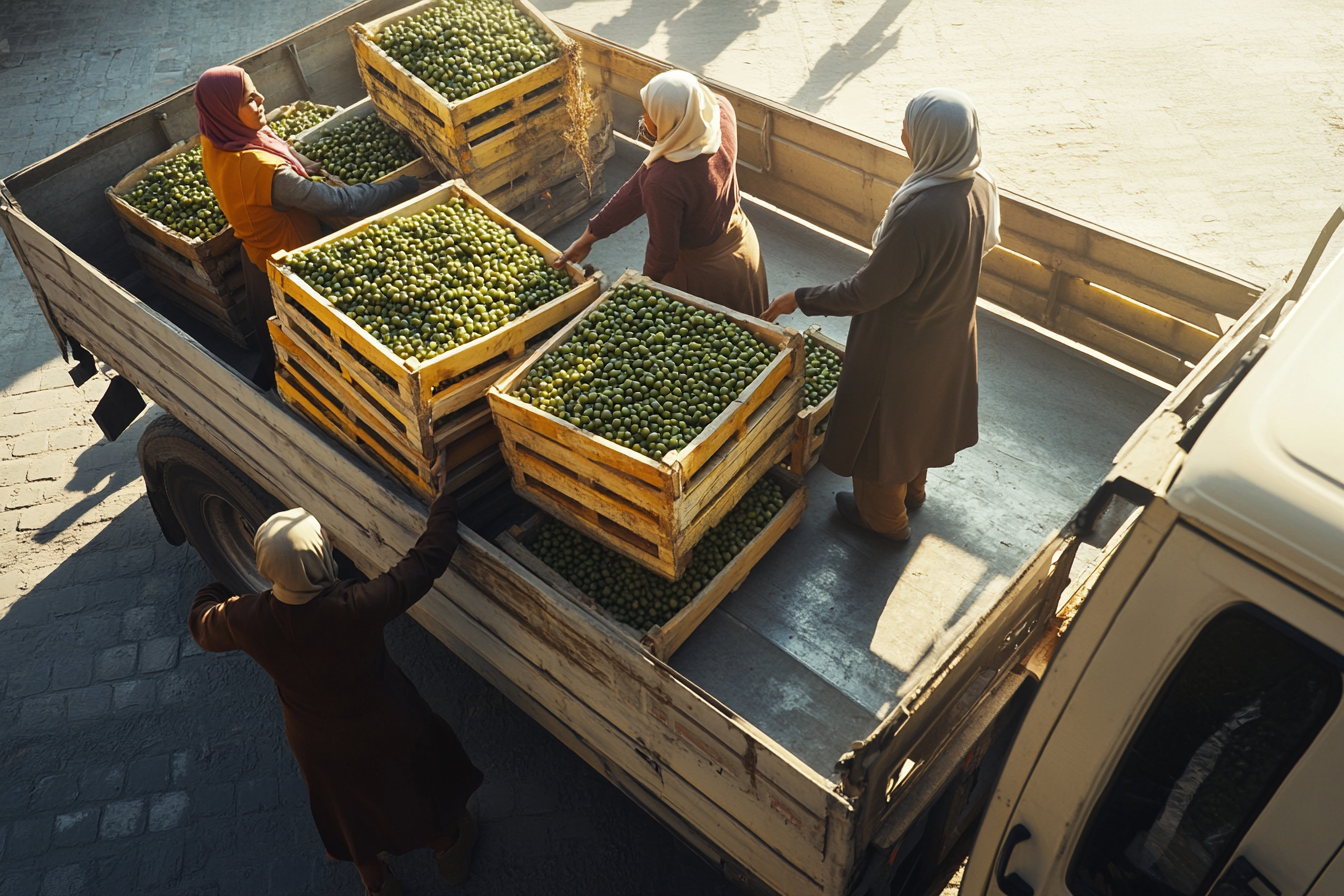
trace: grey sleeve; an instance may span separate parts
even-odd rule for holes
[[[276,169],[272,180],[271,206],[280,211],[294,208],[322,217],[366,217],[414,194],[419,189],[416,177],[404,176],[384,184],[362,184],[343,187],[337,187],[311,181],[287,168]]]

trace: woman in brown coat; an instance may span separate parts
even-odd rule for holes
[[[402,889],[379,853],[400,854],[426,845],[434,849],[441,874],[453,885],[467,876],[477,826],[465,803],[483,780],[447,723],[435,714],[386,651],[382,629],[427,593],[446,568],[458,544],[455,501],[442,493],[431,506],[426,531],[397,566],[366,584],[337,579],[332,550],[316,520],[302,508],[275,514],[258,529],[255,541],[259,571],[274,583],[272,590],[235,597],[218,581],[199,590],[190,611],[190,629],[195,640],[208,651],[245,650],[273,678],[280,698],[288,740],[305,780],[315,824],[330,858],[354,862],[369,894],[398,894]]]
[[[902,139],[915,170],[898,190],[873,237],[873,254],[854,276],[839,283],[796,290],[776,298],[763,317],[769,321],[798,309],[809,315],[852,316],[843,369],[821,461],[836,474],[853,477],[854,491],[837,493],[837,506],[844,519],[900,542],[910,538],[907,511],[924,503],[927,468],[950,465],[956,453],[978,442],[978,386],[975,310],[982,256],[998,243],[998,197],[993,180],[979,168],[981,157],[977,115],[969,97],[958,91],[937,87],[914,98],[906,108]]]

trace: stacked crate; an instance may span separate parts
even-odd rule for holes
[[[440,451],[447,448],[449,472],[483,471],[498,460],[499,434],[484,396],[488,387],[520,362],[529,342],[590,304],[598,292],[597,280],[585,280],[581,271],[569,264],[568,272],[578,284],[573,290],[476,339],[424,361],[400,358],[285,267],[289,253],[276,253],[268,267],[276,311],[270,328],[277,355],[276,386],[282,397],[337,440],[379,462],[416,493],[429,498],[434,492],[431,469]],[[305,251],[362,231],[374,223],[414,215],[458,196],[513,232],[523,242],[538,250],[549,263],[560,253],[456,180],[295,251]]]
[[[443,176],[458,178],[516,219],[541,233],[575,216],[603,190],[601,164],[614,153],[609,96],[601,90],[596,99],[598,111],[588,128],[589,150],[597,165],[590,185],[578,156],[562,136],[572,122],[564,95],[567,61],[563,56],[460,101],[450,101],[383,51],[377,44],[378,35],[385,26],[422,13],[438,1],[427,0],[369,22],[350,26],[358,71],[374,105],[385,119],[404,129]],[[512,0],[515,8],[535,22],[563,48],[572,42],[526,0]]]
[[[687,446],[654,459],[622,447],[512,396],[541,356],[564,343],[580,322],[607,300],[607,293],[535,351],[527,363],[489,389],[489,402],[503,437],[504,456],[512,472],[515,491],[568,525],[671,580],[679,578],[690,562],[692,550],[706,530],[717,523],[772,466],[787,457],[792,444],[804,363],[802,334],[725,308],[627,271],[614,286],[636,283],[696,307],[722,315],[779,351],[763,371]]]

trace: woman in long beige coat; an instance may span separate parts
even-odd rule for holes
[[[907,511],[924,503],[927,468],[951,465],[956,453],[978,442],[978,380],[975,309],[982,255],[998,243],[998,192],[991,177],[979,169],[981,157],[977,115],[969,97],[959,91],[938,87],[915,97],[906,108],[902,140],[915,168],[894,197],[873,238],[873,254],[852,278],[826,286],[803,288],[777,297],[763,316],[768,321],[798,309],[809,315],[852,316],[844,364],[821,462],[838,475],[853,477],[854,491],[837,493],[837,506],[844,519],[900,542],[910,538]]]

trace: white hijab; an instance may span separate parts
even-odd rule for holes
[[[722,139],[719,104],[714,95],[692,75],[683,71],[673,70],[656,75],[640,92],[644,107],[657,132],[656,142],[643,164],[647,167],[661,157],[674,162],[687,161],[701,155],[711,155],[720,149]]]
[[[990,193],[983,252],[987,253],[1000,242],[999,225],[999,203],[996,183],[988,170],[981,167],[981,148],[977,113],[969,97],[961,91],[949,88],[931,88],[913,98],[905,110],[904,125],[911,147],[914,170],[895,193],[882,220],[871,238],[874,248],[896,211],[919,193],[932,187],[980,176],[988,183]]]
[[[304,604],[337,581],[337,568],[332,550],[315,518],[301,507],[271,515],[257,530],[254,539],[258,572],[273,583],[272,593],[281,602],[296,605]]]

